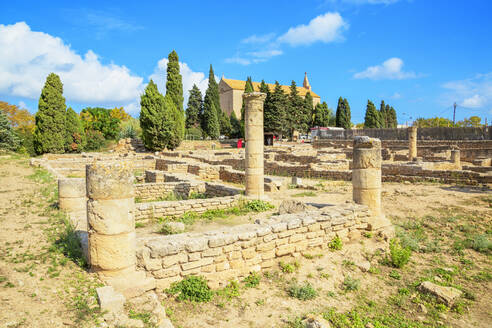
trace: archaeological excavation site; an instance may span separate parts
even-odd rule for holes
[[[75,154],[49,154],[29,159],[8,154],[1,157],[2,221],[5,226],[0,246],[1,310],[9,327],[234,327],[488,327],[491,299],[491,223],[492,143],[489,129],[412,128],[358,131],[358,135],[318,136],[310,142],[277,142],[266,147],[263,130],[264,93],[254,92],[245,95],[245,148],[238,148],[229,141],[188,141],[173,151],[148,152],[138,140],[122,139],[112,151]]]

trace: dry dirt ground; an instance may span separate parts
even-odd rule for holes
[[[384,261],[386,254],[376,251],[387,247],[377,236],[368,233],[360,242],[343,245],[341,250],[308,253],[299,258],[285,259],[289,269],[277,267],[260,274],[259,284],[249,289],[243,281],[218,292],[209,303],[191,303],[178,300],[170,294],[160,293],[161,299],[176,327],[304,327],[300,322],[307,313],[319,314],[330,320],[333,327],[489,327],[492,319],[491,211],[492,195],[488,190],[437,184],[391,184],[383,184],[383,201],[385,213],[397,227],[397,233],[403,245],[414,250],[409,263],[402,268],[393,268]],[[0,327],[95,327],[100,316],[94,294],[98,281],[86,271],[72,232],[65,224],[64,216],[56,207],[56,186],[46,173],[29,167],[26,158],[0,158],[0,300]],[[280,194],[270,194],[271,202],[278,207],[281,200],[289,198],[314,203],[339,203],[351,199],[351,184],[344,182],[316,182],[318,190],[290,189]],[[422,280],[430,280],[442,285],[453,286],[463,291],[463,295],[452,308],[437,303],[435,299],[418,291],[417,286]],[[197,231],[207,230],[223,224],[236,224],[255,220],[253,214],[200,221],[188,228]],[[294,284],[303,286],[307,281],[316,293],[315,299],[301,300],[289,295],[288,289]],[[357,265],[370,260],[371,266],[369,272],[363,272]],[[276,210],[272,210],[260,215],[268,215]],[[152,229],[150,225],[140,229]]]

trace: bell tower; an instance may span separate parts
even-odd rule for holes
[[[305,75],[303,83],[303,87],[310,91],[311,91],[311,87],[308,80],[307,73],[306,71],[305,74]]]

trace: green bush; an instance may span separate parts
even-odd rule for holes
[[[360,280],[352,278],[353,277],[347,276],[346,276],[343,282],[343,289],[347,291],[354,291],[359,289],[360,284]]]
[[[85,131],[92,130],[101,132],[106,139],[115,139],[119,133],[120,125],[120,119],[111,116],[111,111],[112,110],[98,107],[94,108],[87,107],[81,111],[80,115]]]
[[[294,297],[300,300],[308,300],[316,298],[318,294],[316,290],[314,288],[309,282],[305,282],[302,286],[295,283],[290,286],[288,290],[288,294],[292,297]]]
[[[0,109],[0,150],[8,150],[13,151],[17,149],[19,145],[20,140],[14,131],[11,124],[8,119],[6,114]]]
[[[245,206],[247,209],[256,212],[261,212],[269,210],[274,208],[274,206],[268,202],[261,200],[252,200],[248,202],[247,202]]]
[[[280,260],[279,265],[280,267],[282,272],[285,273],[292,273],[298,269],[299,269],[300,265],[301,264],[297,261],[296,261],[292,263],[285,263],[281,261]]]
[[[341,250],[343,246],[343,244],[341,239],[339,236],[335,236],[330,242],[328,245],[329,249],[333,251],[337,250]]]
[[[175,234],[180,233],[171,227],[168,223],[164,222],[161,227],[158,231],[158,233],[166,235],[167,235]]]
[[[259,285],[261,278],[261,277],[258,273],[254,272],[251,272],[244,280],[245,286],[249,288],[257,287]]]
[[[99,131],[93,130],[87,130],[86,133],[86,143],[85,150],[90,151],[98,151],[106,145],[106,139],[105,139],[103,134]]]
[[[178,294],[177,297],[178,300],[187,300],[193,302],[207,302],[211,300],[213,296],[213,292],[208,285],[206,279],[201,276],[195,276],[191,275],[178,282],[173,283],[170,288],[166,290],[166,292],[173,295]]]
[[[405,248],[401,246],[400,241],[397,239],[393,238],[390,242],[390,261],[391,265],[397,268],[401,268],[406,264],[408,263],[412,252],[412,250],[408,247]]]
[[[185,139],[190,140],[201,140],[203,136],[202,130],[200,128],[194,127],[190,127],[185,130]]]
[[[216,291],[216,295],[224,297],[228,299],[231,299],[235,297],[239,297],[240,295],[239,287],[240,287],[238,282],[233,280],[231,280],[223,289]]]
[[[481,234],[483,235],[475,235],[471,238],[466,240],[465,243],[467,247],[472,249],[478,252],[486,253],[492,250],[492,243],[488,238],[486,234]]]

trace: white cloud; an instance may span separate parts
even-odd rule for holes
[[[234,63],[246,66],[252,63],[252,60],[243,57],[235,56],[234,57],[230,57],[225,59],[225,62],[228,63]]]
[[[400,99],[402,96],[400,93],[396,92],[390,97],[393,99]]]
[[[402,71],[404,63],[400,58],[393,57],[383,62],[382,64],[368,67],[366,70],[354,74],[354,78],[359,79],[366,79],[364,78],[375,80],[389,79],[398,80],[414,78],[418,76],[413,72],[406,72]]]
[[[18,105],[20,109],[28,109],[28,108],[25,102],[23,101],[19,101]]]
[[[359,5],[366,4],[383,4],[387,5],[396,3],[397,2],[401,0],[341,0],[341,2]]]
[[[268,58],[276,56],[283,54],[284,53],[280,50],[274,49],[272,50],[266,50],[250,52],[247,54],[254,57],[261,58]]]
[[[71,101],[91,103],[119,103],[131,101],[138,97],[143,88],[143,79],[138,76],[132,75],[128,68],[114,64],[102,64],[97,55],[90,50],[83,56],[79,55],[59,38],[42,32],[33,32],[25,22],[21,22],[11,25],[0,25],[0,93],[34,99],[38,98],[47,76],[51,72],[58,74],[64,85],[64,96]]]
[[[442,103],[450,104],[456,101],[460,106],[468,108],[484,108],[492,106],[492,72],[484,74],[478,74],[472,78],[448,82],[442,85],[442,87],[450,91],[442,96]]]
[[[242,40],[241,39],[241,43],[250,44],[265,43],[270,41],[275,37],[275,33],[269,33],[267,34],[258,36],[256,35],[252,35]]]
[[[182,76],[183,89],[184,97],[184,108],[186,108],[189,92],[192,88],[195,83],[201,91],[203,97],[208,85],[208,77],[206,78],[204,72],[196,72],[191,69],[186,63],[180,62],[180,73]],[[166,75],[168,59],[163,57],[158,63],[153,73],[148,77],[156,83],[161,93],[165,94]]]
[[[279,37],[277,41],[289,44],[293,46],[304,45],[308,45],[317,42],[322,42],[327,43],[343,39],[342,32],[347,29],[349,25],[343,19],[339,13],[335,12],[329,12],[322,15],[318,16],[313,19],[306,25],[301,25],[291,28],[284,34]]]

